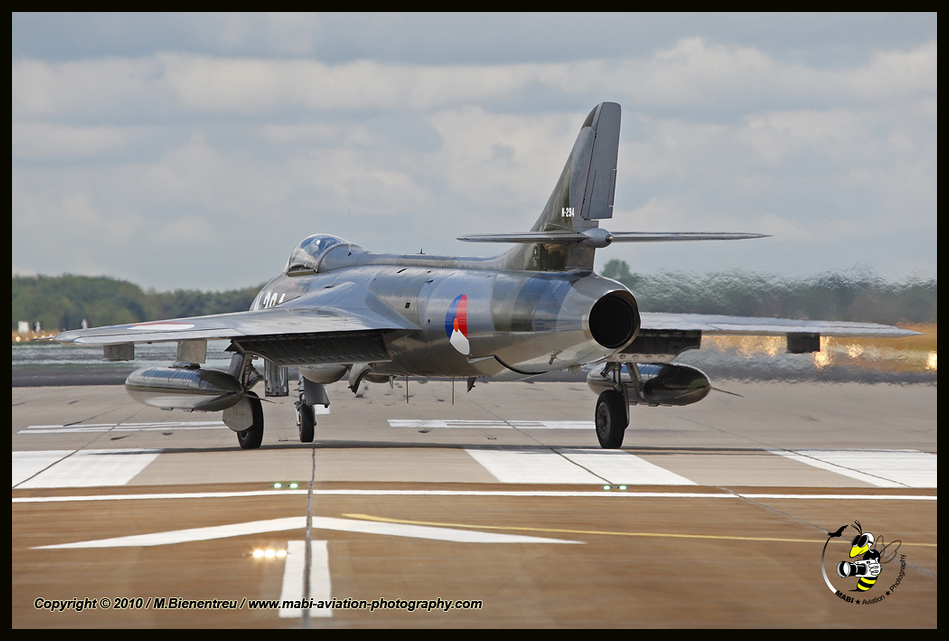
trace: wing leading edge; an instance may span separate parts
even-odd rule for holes
[[[341,334],[418,329],[362,287],[352,283],[348,283],[297,298],[282,305],[261,310],[238,312],[66,331],[53,338],[58,342],[86,345],[111,345],[115,344],[196,340],[231,339],[243,337],[280,337],[307,334]]]
[[[668,362],[683,351],[700,348],[702,335],[719,336],[786,336],[788,353],[805,353],[821,351],[820,338],[824,336],[873,338],[878,337],[892,338],[917,335],[919,332],[881,324],[852,322],[799,320],[795,319],[714,315],[640,312],[641,322],[639,333],[633,342],[608,360],[618,362],[637,362],[641,363]]]
[[[917,335],[918,332],[888,325],[858,322],[799,320],[795,319],[714,315],[641,312],[641,329],[653,331],[700,331],[709,335],[767,335],[812,334],[846,337],[896,337]]]

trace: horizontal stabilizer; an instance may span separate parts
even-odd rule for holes
[[[767,234],[734,232],[616,232],[611,234],[614,242],[655,242],[709,240],[736,240],[771,237]]]
[[[711,240],[736,240],[768,237],[768,234],[732,232],[610,232],[604,229],[595,228],[582,231],[538,231],[497,234],[478,234],[459,237],[456,239],[467,242],[537,243],[556,244],[582,243],[585,245],[595,247],[605,247],[615,242],[657,242]]]
[[[477,234],[457,237],[457,240],[468,242],[526,243],[535,243],[539,242],[556,244],[563,243],[581,242],[585,237],[579,232],[522,232],[520,233],[494,234]]]

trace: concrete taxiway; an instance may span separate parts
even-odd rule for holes
[[[243,452],[217,413],[170,413],[137,405],[120,386],[21,387],[12,392],[12,627],[868,627],[936,627],[936,386],[930,385],[789,384],[718,381],[721,391],[685,408],[631,408],[632,420],[622,451],[599,450],[592,427],[593,396],[583,383],[480,383],[469,393],[447,381],[409,380],[407,403],[405,384],[368,386],[356,397],[342,384],[330,386],[331,408],[319,417],[314,445],[298,442],[291,397],[265,404],[266,428],[262,449]],[[857,521],[893,554],[869,592],[855,593],[856,580],[836,577],[836,563],[846,560],[855,527],[830,540],[827,533]]]

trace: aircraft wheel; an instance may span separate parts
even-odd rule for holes
[[[595,410],[595,424],[597,437],[602,449],[617,449],[621,447],[624,437],[627,424],[626,408],[623,406],[624,400],[622,395],[614,390],[606,390],[599,395]]]
[[[315,423],[313,406],[303,403],[301,403],[299,413],[300,418],[299,427],[299,435],[301,443],[313,443],[315,432]]]
[[[239,444],[242,449],[255,449],[259,448],[262,442],[264,423],[264,419],[261,401],[255,392],[249,391],[245,394],[251,404],[253,418],[252,427],[242,432],[237,433]]]

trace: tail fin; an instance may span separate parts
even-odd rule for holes
[[[619,103],[603,102],[593,109],[584,122],[562,172],[540,216],[529,232],[469,235],[457,238],[464,241],[517,243],[515,247],[503,255],[503,269],[510,270],[546,271],[593,270],[595,249],[605,247],[614,242],[656,242],[698,240],[733,240],[766,237],[764,234],[720,232],[611,232],[598,228],[598,221],[612,217],[616,177],[621,111]]]
[[[615,186],[621,114],[620,104],[605,101],[596,106],[585,119],[562,172],[540,216],[531,229],[532,232],[550,233],[569,232],[577,233],[596,228],[600,219],[611,218]],[[555,243],[534,242],[518,245],[505,254],[504,269],[542,271],[557,271],[575,269],[592,269],[595,248],[577,243]]]
[[[586,224],[574,224],[571,229],[577,231],[596,226],[596,220],[611,218],[615,187],[621,115],[620,104],[605,102],[600,104],[591,111],[584,122],[559,180],[533,230],[541,231],[544,224],[562,224],[566,222],[581,222],[575,220],[578,215]]]

